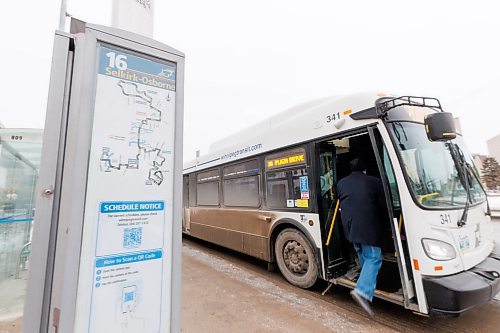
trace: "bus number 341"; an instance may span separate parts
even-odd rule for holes
[[[336,112],[331,115],[327,115],[326,120],[327,118],[327,123],[330,123],[332,121],[339,120],[340,118],[340,112]]]
[[[447,224],[451,223],[451,216],[448,214],[440,214],[440,223],[443,224]]]

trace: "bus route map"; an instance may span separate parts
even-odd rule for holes
[[[106,101],[114,101],[112,105],[100,105],[101,109],[110,108],[119,110],[120,117],[107,120],[108,127],[104,129],[105,133],[100,158],[100,171],[107,173],[118,173],[137,172],[143,175],[143,180],[146,185],[161,185],[165,177],[165,173],[171,171],[166,162],[174,147],[166,147],[165,141],[173,121],[172,115],[175,111],[175,65],[154,62],[123,52],[102,47],[98,79],[98,84],[105,88],[98,90],[107,92]],[[99,102],[99,96],[96,96],[96,108]],[[109,94],[113,95],[117,98],[110,98]]]

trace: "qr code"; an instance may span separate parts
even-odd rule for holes
[[[136,228],[125,228],[124,231],[123,244],[124,248],[136,248],[140,246],[142,242],[142,227],[138,227]]]
[[[124,295],[124,301],[126,302],[135,300],[134,299],[134,292],[126,292]]]

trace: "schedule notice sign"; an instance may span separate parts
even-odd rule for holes
[[[131,332],[157,333],[161,331],[163,314],[168,313],[162,303],[166,296],[163,281],[168,280],[171,268],[164,249],[172,246],[164,241],[172,238],[173,162],[176,91],[176,64],[165,61],[157,61],[151,57],[101,44],[99,50],[94,115],[86,203],[86,220],[95,226],[89,232],[93,233],[93,255],[89,260],[93,274],[87,289],[90,293],[88,332]]]

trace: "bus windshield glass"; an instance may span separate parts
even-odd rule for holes
[[[388,126],[401,156],[409,183],[415,197],[422,206],[432,208],[456,208],[463,207],[466,203],[468,195],[464,187],[464,181],[458,171],[459,166],[454,162],[449,147],[450,143],[440,142],[431,142],[427,138],[423,124],[402,121],[389,123]],[[464,143],[463,138],[459,135],[452,142],[462,151],[467,165],[467,173],[469,188],[470,204],[476,204],[484,201],[486,196],[479,180],[479,176],[473,160]]]

